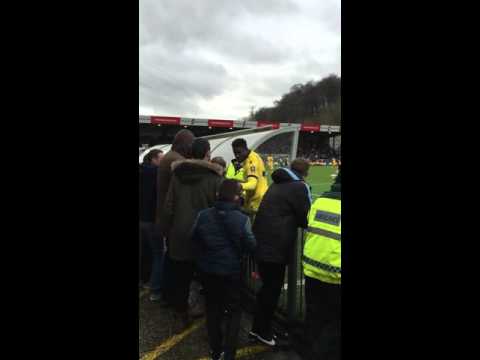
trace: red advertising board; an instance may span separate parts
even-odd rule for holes
[[[152,123],[150,124],[161,124],[176,125],[180,125],[180,122],[181,118],[179,117],[159,116],[151,116],[150,122]]]
[[[301,131],[309,131],[320,132],[320,124],[318,123],[303,123],[301,126]]]
[[[270,125],[272,125],[272,129],[278,129],[280,126],[280,124],[276,122],[266,121],[257,121],[257,127],[262,127]]]
[[[234,121],[232,120],[219,120],[209,119],[208,122],[208,126],[211,127],[229,128],[233,128],[234,126]]]

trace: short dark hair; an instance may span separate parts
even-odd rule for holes
[[[180,154],[185,157],[189,157],[191,153],[191,149],[192,143],[195,139],[195,135],[189,129],[183,129],[176,133],[173,141],[171,149],[172,150]]]
[[[248,149],[246,140],[242,138],[237,138],[239,139],[235,139],[232,143],[232,147],[235,148],[239,147],[241,148]]]
[[[219,165],[223,167],[223,168],[227,168],[225,167],[227,166],[225,161],[223,157],[219,156],[217,157],[215,157],[211,159],[211,162]]]
[[[203,138],[198,138],[193,141],[192,146],[192,158],[195,159],[204,159],[208,151],[210,151],[210,145],[209,141]]]
[[[158,155],[163,153],[163,151],[158,149],[154,149],[150,151],[144,156],[143,163],[146,164],[150,164],[154,158],[156,158]]]
[[[303,158],[295,158],[297,159],[293,160],[290,166],[291,169],[303,175],[305,175],[308,171],[310,167],[310,165],[309,161]]]
[[[341,185],[341,169],[340,169],[336,177],[335,182],[334,184]]]
[[[224,201],[231,202],[235,201],[235,196],[240,196],[241,194],[241,188],[240,184],[237,180],[231,179],[225,179],[222,183],[219,190],[218,198],[220,201]]]

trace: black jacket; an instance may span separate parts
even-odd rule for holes
[[[307,188],[308,186],[299,175],[289,169],[287,170],[282,168],[275,170],[272,174],[273,183],[264,196],[254,222],[253,229],[257,242],[256,257],[257,261],[285,264],[289,263],[293,254],[293,249],[294,242],[297,237],[297,228],[306,228],[308,223],[307,218],[311,203],[310,194]],[[294,178],[301,179],[296,181]]]
[[[169,241],[169,255],[172,259],[182,261],[190,261],[194,260],[194,255],[193,248],[190,236],[193,225],[198,213],[202,210],[213,206],[216,199],[216,195],[220,186],[222,179],[223,168],[219,165],[202,160],[181,160],[172,163],[172,170],[173,174],[166,198],[164,210],[165,220],[164,229]]]
[[[242,213],[238,205],[232,203],[217,201],[213,207],[200,212],[193,229],[192,240],[194,245],[197,265],[200,270],[204,272],[220,275],[228,275],[239,274],[241,271],[241,259],[244,253],[253,253],[256,243],[255,238],[252,232],[249,217]]]
[[[157,198],[157,173],[158,167],[153,165],[147,164],[140,164],[140,176],[139,183],[140,187],[139,192],[139,215],[140,221],[149,222],[154,222],[155,218]]]

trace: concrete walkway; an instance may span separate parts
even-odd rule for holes
[[[161,308],[158,304],[152,303],[148,300],[148,292],[144,290],[140,292],[139,321],[139,360],[153,360],[157,359],[168,360],[207,360],[209,352],[205,322],[205,318],[198,319],[187,329],[180,333],[175,333],[176,324],[174,319],[172,310]],[[239,336],[237,359],[254,360],[302,360],[299,356],[291,351],[276,351],[257,342],[253,342],[248,339],[248,332],[251,326],[251,319],[249,315],[244,313]]]

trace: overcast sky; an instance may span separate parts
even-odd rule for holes
[[[273,101],[280,98],[293,84],[319,79],[332,73],[340,76],[341,50],[341,0],[140,0],[139,97],[139,113],[146,115],[159,115],[225,119],[238,119],[248,115],[252,105],[256,108],[273,105]]]

